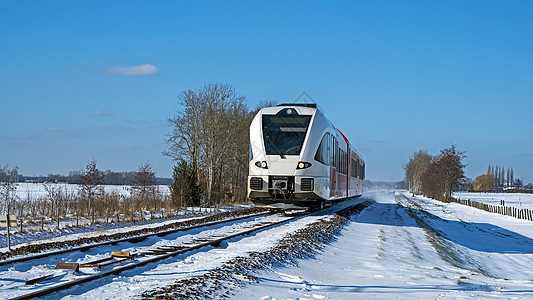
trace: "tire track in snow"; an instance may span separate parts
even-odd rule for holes
[[[404,206],[408,215],[416,222],[417,226],[424,230],[426,235],[426,239],[433,247],[440,258],[454,267],[459,268],[481,274],[488,277],[494,278],[496,277],[491,274],[478,262],[456,246],[447,235],[447,234],[438,228],[442,227],[435,223],[442,222],[448,222],[447,220],[441,219],[425,210],[424,208],[403,195],[396,195],[398,204]]]

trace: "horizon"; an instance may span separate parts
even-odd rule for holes
[[[18,167],[22,175],[66,174],[74,170],[83,170],[89,161],[96,160],[99,169],[120,172],[135,171],[141,163],[150,162],[159,177],[170,178],[174,162],[164,155],[166,135],[171,131],[166,121],[180,109],[177,97],[181,91],[200,89],[204,84],[217,82],[231,84],[239,94],[246,96],[248,107],[253,108],[263,101],[292,102],[302,97],[317,103],[331,122],[342,131],[367,161],[367,177],[372,181],[397,182],[404,178],[403,167],[415,151],[426,150],[433,155],[452,145],[465,152],[465,175],[472,179],[486,173],[489,164],[514,169],[514,176],[526,184],[533,182],[533,142],[530,136],[533,87],[533,42],[529,37],[533,29],[531,1],[516,1],[510,4],[494,1],[450,1],[439,3],[421,1],[368,3],[350,1],[331,3],[318,1],[257,3],[204,1],[195,3],[134,1],[127,4],[95,1],[89,3],[24,1],[0,3],[0,36],[3,40],[0,55],[3,68],[0,78],[4,84],[0,92],[3,115],[0,128],[0,166]]]

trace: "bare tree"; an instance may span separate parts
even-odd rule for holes
[[[23,227],[24,213],[29,205],[30,205],[30,201],[26,199],[19,199],[19,200],[15,202],[15,210],[17,213],[18,218],[20,227],[20,232],[23,232]]]
[[[206,202],[209,206],[212,202],[215,189],[220,192],[223,179],[222,173],[232,156],[232,151],[241,131],[235,129],[243,123],[242,115],[249,113],[244,103],[245,98],[237,94],[231,85],[214,83],[205,85],[197,91],[187,91],[180,94],[180,100],[183,110],[174,117],[168,120],[173,129],[167,141],[169,146],[165,154],[176,160],[184,159],[192,164],[199,179],[205,175]],[[215,193],[216,198],[217,203],[220,199],[220,193]]]
[[[60,218],[64,203],[63,198],[62,188],[56,184],[45,184],[44,187],[47,193],[49,204],[50,202],[50,210],[52,214],[56,219],[56,229],[60,229]]]
[[[3,201],[3,211],[6,215],[10,215],[12,213],[17,195],[16,194],[18,178],[18,168],[16,167],[10,170],[7,165],[0,169],[0,195]]]
[[[405,165],[404,169],[406,174],[406,178],[409,184],[409,191],[415,194],[422,194],[422,178],[432,159],[432,156],[425,151],[420,150],[414,153],[410,158],[409,162]]]
[[[452,145],[451,147],[441,150],[440,156],[440,160],[443,161],[444,175],[445,192],[445,196],[446,200],[450,199],[453,191],[463,180],[465,178],[464,173],[464,167],[467,166],[463,164],[462,161],[465,157],[464,152],[456,150],[456,146]]]
[[[94,206],[96,199],[97,195],[100,193],[102,180],[101,172],[97,169],[96,165],[96,161],[94,160],[90,161],[86,167],[86,169],[82,175],[81,194],[87,201],[87,209],[88,213],[91,217],[91,223],[94,224],[95,212]]]
[[[167,139],[168,149],[162,153],[176,160],[184,159],[190,162],[198,174],[198,170],[200,157],[201,129],[201,101],[196,92],[190,90],[182,92],[179,96],[180,104],[183,108],[176,115],[167,119],[172,130]]]
[[[48,213],[48,208],[46,204],[47,200],[45,197],[38,197],[37,201],[37,205],[40,216],[41,222],[41,231],[45,230],[44,229],[45,218]]]
[[[454,144],[449,148],[444,148],[438,156],[434,157],[424,173],[422,180],[422,189],[425,195],[440,200],[449,200],[454,189],[461,183],[464,178],[464,165],[461,160],[465,157],[464,152],[457,151]]]
[[[143,206],[144,209],[148,209],[149,205],[148,203],[148,199],[152,199],[152,208],[150,209],[151,217],[155,209],[156,211],[156,200],[154,196],[155,192],[156,177],[151,165],[149,163],[145,163],[140,165],[138,170],[135,174],[132,181],[132,192],[133,196],[138,197]]]

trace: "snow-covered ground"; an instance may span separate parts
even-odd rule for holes
[[[359,199],[344,202],[313,215],[274,228],[231,240],[216,248],[211,247],[175,257],[159,265],[148,265],[139,270],[128,271],[117,276],[106,278],[71,290],[65,294],[50,295],[49,300],[61,297],[88,299],[111,299],[138,298],[143,291],[172,284],[175,280],[197,276],[215,268],[237,256],[244,256],[253,251],[266,251],[285,235],[320,219],[327,218],[335,209],[369,199],[377,202],[351,219],[337,238],[314,257],[298,260],[298,266],[279,266],[254,273],[260,281],[233,288],[234,299],[358,299],[365,298],[390,299],[479,299],[484,298],[521,299],[533,299],[533,222],[487,212],[455,203],[445,203],[422,197],[414,197],[402,192],[384,192],[366,195]],[[2,293],[0,298],[9,298],[16,294]],[[17,274],[26,279],[24,274]]]
[[[75,273],[58,270],[53,269],[58,262],[71,262],[83,264],[88,262],[105,258],[109,256],[111,251],[126,251],[134,255],[162,246],[181,246],[199,239],[204,239],[213,236],[225,235],[245,230],[262,222],[274,222],[287,218],[280,215],[266,215],[253,217],[233,222],[214,225],[203,228],[192,229],[173,233],[162,237],[156,236],[152,236],[138,243],[124,242],[92,248],[87,251],[77,251],[66,254],[54,255],[49,255],[41,259],[34,260],[29,262],[18,262],[16,266],[0,267],[0,294],[9,294],[9,297],[17,297],[32,292],[39,288],[39,284],[27,286],[23,283],[29,278],[36,278],[51,274],[56,274],[61,275],[55,281],[64,283],[87,275],[91,275],[97,273],[99,269],[93,268],[80,269],[80,272]],[[157,270],[151,270],[157,272],[163,268],[167,264],[163,263]],[[220,261],[226,257],[211,258],[211,259]],[[136,259],[140,261],[151,257],[141,257]],[[124,294],[120,293],[116,298],[120,299]],[[175,273],[170,272],[170,275],[175,279]],[[171,264],[171,268],[175,268],[176,264]],[[60,237],[54,240],[61,241]],[[155,277],[148,280],[151,281],[155,279]],[[92,296],[85,296],[91,299]],[[177,260],[182,263],[182,259]]]
[[[409,205],[403,194],[388,194],[366,195],[378,202],[364,211],[347,226],[340,237],[315,258],[301,261],[298,267],[284,267],[259,274],[260,283],[244,287],[236,292],[235,299],[357,299],[368,298],[377,299],[428,299],[459,298],[480,299],[484,298],[529,299],[533,296],[533,223],[505,216],[493,214],[455,203],[448,204],[420,197],[414,198],[427,212],[398,205],[396,201],[401,201],[403,205]]]
[[[144,220],[134,222],[128,221],[120,222],[98,223],[90,226],[90,219],[83,219],[79,224],[86,224],[82,226],[73,226],[76,222],[75,218],[61,220],[62,229],[56,230],[54,222],[50,221],[45,224],[45,230],[28,230],[21,232],[17,228],[11,228],[10,242],[12,247],[25,244],[35,244],[45,240],[49,241],[53,239],[72,240],[82,237],[90,237],[100,235],[103,233],[110,234],[140,229],[160,226],[176,222],[178,220],[185,220],[215,213],[212,208],[208,208],[206,213],[206,208],[188,207],[187,210],[188,214],[180,210],[180,214],[169,218],[158,218],[150,219],[150,214],[145,211]],[[0,228],[0,252],[7,251],[7,228]],[[223,212],[250,207],[252,205],[240,205],[238,206],[227,206],[219,207],[219,211]],[[24,229],[28,229],[27,224]],[[157,213],[157,217],[161,216]]]
[[[97,225],[89,225],[91,222],[90,218],[80,217],[77,221],[74,215],[70,215],[60,220],[60,230],[57,230],[57,226],[56,221],[46,217],[41,225],[41,217],[35,219],[27,216],[23,218],[23,229],[24,233],[20,233],[19,226],[11,228],[11,244],[14,245],[30,240],[46,239],[48,238],[75,233],[90,232],[98,230],[105,230],[133,225],[131,222],[124,222],[124,216],[122,215],[121,222],[112,222],[116,216],[108,223],[106,217],[96,217]],[[76,195],[82,186],[75,184],[64,184],[22,183],[16,183],[16,201],[32,200],[34,201],[47,200],[48,194],[45,187],[49,185],[55,189],[60,189],[62,193],[69,195],[71,194]],[[125,185],[102,185],[105,192],[109,193],[113,192],[119,195],[130,196],[132,187]],[[156,212],[153,216],[148,212],[144,212],[144,216],[143,220],[136,220],[137,223],[145,223],[160,222],[160,220],[150,220],[152,217],[156,219],[161,217],[161,212]],[[0,228],[0,248],[7,246],[6,228]],[[156,188],[162,195],[170,195],[169,187],[165,185],[158,185]],[[193,211],[198,212],[198,208],[188,208],[189,213]],[[139,213],[135,216],[140,219]],[[18,222],[22,219],[17,216]],[[75,226],[78,222],[81,226]]]
[[[476,193],[463,192],[459,193],[454,193],[453,196],[458,199],[462,199],[465,200],[469,199],[473,201],[495,205],[500,205],[500,201],[503,200],[505,201],[505,206],[510,206],[522,209],[533,209],[533,194],[517,193]]]

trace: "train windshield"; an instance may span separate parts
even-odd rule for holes
[[[310,121],[311,115],[263,115],[262,118],[263,136],[267,155],[279,155],[282,157],[285,155],[299,155],[301,150]]]

